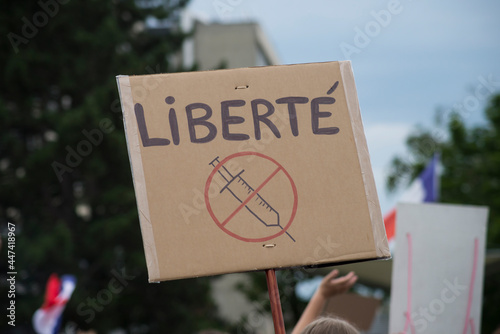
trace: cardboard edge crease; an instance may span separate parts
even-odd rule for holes
[[[357,148],[358,158],[360,166],[367,199],[369,213],[372,226],[373,235],[377,257],[384,258],[390,258],[391,254],[389,248],[381,212],[369,155],[368,148],[362,122],[356,88],[354,81],[354,77],[350,61],[339,61],[339,67],[344,87],[344,91],[351,91],[355,94],[345,94],[347,105],[349,111],[355,144]]]
[[[153,227],[151,223],[149,207],[147,199],[147,195],[145,178],[141,155],[138,130],[137,125],[133,118],[134,113],[133,102],[131,87],[129,76],[121,75],[116,77],[119,89],[119,93],[122,106],[124,127],[128,150],[129,158],[131,162],[132,175],[136,198],[139,214],[139,218],[149,276],[148,278],[149,282],[159,281],[160,277],[160,273],[154,236],[153,231]]]

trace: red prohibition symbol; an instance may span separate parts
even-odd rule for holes
[[[207,209],[210,215],[219,228],[229,235],[239,240],[247,242],[262,242],[276,238],[286,233],[295,243],[295,239],[287,232],[293,221],[297,210],[298,198],[297,190],[294,182],[292,178],[282,165],[272,158],[260,153],[254,152],[240,152],[228,156],[219,162],[218,157],[213,160],[211,164],[214,168],[210,174],[206,182],[204,194]],[[289,181],[293,194],[293,204],[290,217],[286,225],[282,226],[279,220],[279,213],[270,206],[262,197],[259,193],[278,173],[283,173]],[[266,177],[264,181],[256,188],[252,188],[241,176],[243,171],[233,176],[224,166],[230,160],[236,158],[251,155],[264,159],[272,163],[276,167],[272,173]],[[226,228],[226,224],[230,222],[244,207],[259,220],[267,226],[279,226],[281,230],[271,235],[258,238],[248,238],[235,233]],[[209,189],[216,174],[221,175],[227,183],[221,191],[228,190],[237,198],[240,203],[226,219],[220,220],[215,214],[211,205],[209,195]],[[250,200],[258,200],[260,204],[266,207],[268,211],[277,215],[277,221],[269,225],[256,214],[252,210],[249,206]],[[246,188],[246,197],[241,196],[237,197],[230,189],[227,189],[237,179],[236,183],[243,184]]]

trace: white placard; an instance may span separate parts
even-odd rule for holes
[[[483,207],[435,204],[399,204],[397,208],[396,245],[392,277],[390,313],[390,333],[453,333],[472,334],[480,332],[481,311],[484,265],[486,228],[489,208]]]

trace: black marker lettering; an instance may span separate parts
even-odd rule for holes
[[[180,138],[178,125],[176,113],[174,108],[169,109],[169,120],[170,128],[172,136],[172,140],[174,144],[175,145],[179,145]],[[168,104],[172,104],[175,102],[175,98],[172,96],[168,96],[164,101]]]
[[[215,137],[217,133],[216,127],[211,123],[207,121],[212,115],[212,109],[207,104],[201,103],[193,103],[186,106],[186,112],[190,137],[191,142],[196,143],[204,143],[212,141]],[[205,126],[209,132],[206,136],[201,138],[197,138],[195,128],[197,125],[201,126]],[[203,109],[207,112],[204,116],[197,118],[193,118],[192,109]]]
[[[308,102],[310,100],[306,97],[285,97],[276,100],[277,105],[278,104],[288,104],[288,109],[290,125],[292,133],[294,136],[298,136],[299,133],[298,129],[297,118],[297,114],[295,104],[297,103],[304,104]]]
[[[227,101],[222,101],[221,104],[222,129],[222,134],[224,139],[238,141],[247,140],[250,138],[248,134],[234,133],[229,133],[229,124],[241,124],[246,120],[242,117],[238,116],[229,116],[229,107],[240,107],[245,105],[245,100],[229,100]]]
[[[255,136],[256,141],[261,139],[261,135],[260,122],[266,124],[271,130],[277,138],[281,138],[280,132],[277,128],[268,117],[274,113],[275,109],[273,105],[268,101],[264,99],[255,99],[251,101],[251,106],[253,117]],[[267,107],[267,111],[265,114],[261,115],[258,114],[258,106],[259,104],[263,105]]]
[[[339,84],[339,81],[336,81],[332,87],[327,91],[327,95],[329,95],[333,93],[335,91]]]
[[[164,138],[151,138],[149,137],[144,114],[144,110],[142,104],[136,103],[134,107],[137,123],[143,146],[143,147],[156,146],[164,146],[169,145],[170,141]]]
[[[335,134],[339,132],[339,127],[335,127],[319,128],[319,118],[324,118],[329,117],[333,114],[331,112],[321,111],[319,109],[320,104],[335,104],[335,99],[331,97],[318,97],[311,100],[311,116],[312,130],[314,134],[320,134],[320,135],[324,134],[328,135]]]
[[[172,107],[169,111],[169,120],[172,137],[172,142],[173,140],[174,145],[179,145],[180,140],[178,124],[176,115],[175,111]]]

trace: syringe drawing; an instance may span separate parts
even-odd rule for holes
[[[233,176],[233,174],[223,165],[218,168],[217,173],[223,178],[226,183],[219,192],[221,193],[228,191],[239,203],[243,203],[255,190],[242,176],[245,170],[243,169]],[[281,225],[279,212],[274,208],[258,193],[253,196],[253,198],[245,204],[245,208],[262,224],[267,227],[279,227],[283,229]],[[218,156],[208,164],[215,168],[221,163]],[[295,240],[286,230],[285,232],[291,240],[295,242]]]

